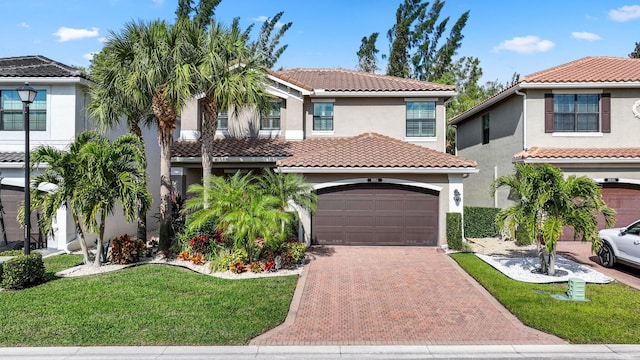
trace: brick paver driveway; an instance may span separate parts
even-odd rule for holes
[[[315,247],[307,252],[312,260],[305,267],[297,287],[288,317],[282,325],[252,340],[251,345],[369,345],[420,344],[424,345],[447,344],[555,344],[564,343],[561,339],[524,326],[442,251],[431,247],[344,247]]]

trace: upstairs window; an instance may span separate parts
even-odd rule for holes
[[[23,109],[23,105],[16,90],[2,90],[0,93],[0,131],[24,131]],[[30,131],[46,131],[46,90],[38,90],[35,100],[29,105],[30,111],[29,115]]]
[[[490,141],[490,118],[489,114],[486,114],[482,116],[482,126],[483,132],[482,130],[483,140],[482,144],[488,144]]]
[[[436,102],[406,102],[406,137],[435,137],[436,115]]]
[[[266,116],[261,118],[260,125],[260,130],[281,130],[281,102],[271,102],[269,111]]]
[[[228,130],[228,111],[226,110],[220,110],[218,114],[217,125],[217,130]]]
[[[333,131],[334,129],[333,119],[334,111],[334,103],[325,102],[327,103],[319,102],[314,103],[313,124],[313,131]]]
[[[554,95],[554,131],[559,132],[599,132],[599,96],[592,94],[585,94],[567,95],[564,94],[560,95]]]

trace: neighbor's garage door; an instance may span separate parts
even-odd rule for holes
[[[335,187],[318,190],[318,210],[312,218],[312,238],[314,244],[335,245],[410,245],[435,246],[438,242],[438,193],[430,190],[391,184],[367,183]]]
[[[636,220],[640,219],[640,185],[627,184],[605,183],[602,190],[603,197],[608,206],[616,210],[617,214],[615,227],[623,227],[630,224]]]

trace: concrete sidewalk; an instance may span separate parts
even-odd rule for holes
[[[74,360],[85,359],[147,359],[170,360],[231,359],[237,360],[250,359],[399,359],[553,359],[640,359],[640,345],[508,345],[426,346],[414,345],[410,346],[227,346],[198,347],[192,346],[91,347],[52,347],[30,348],[0,348],[0,359],[6,360],[15,359],[45,360],[62,359]]]

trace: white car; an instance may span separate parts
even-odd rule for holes
[[[598,252],[598,258],[601,264],[606,267],[612,267],[619,262],[633,267],[640,268],[640,220],[624,228],[618,228],[604,229],[599,231],[599,237],[604,240],[601,248]]]

